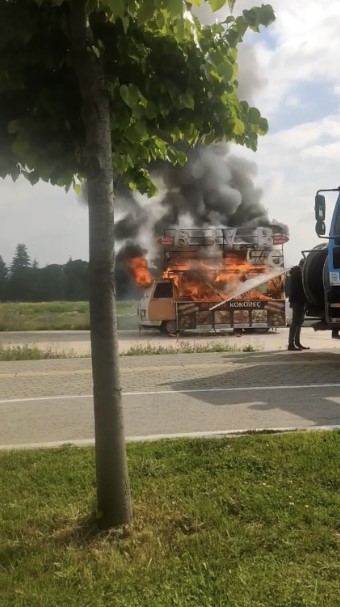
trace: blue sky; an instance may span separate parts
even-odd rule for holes
[[[286,248],[286,258],[289,265],[300,259],[300,251],[319,243],[314,231],[313,205],[315,191],[320,188],[335,187],[340,184],[340,73],[338,63],[339,52],[340,0],[272,0],[277,19],[271,28],[259,35],[251,35],[247,41],[252,45],[251,53],[241,53],[241,77],[245,89],[249,84],[249,68],[256,79],[250,99],[270,121],[270,133],[261,139],[256,154],[237,147],[236,152],[256,162],[258,169],[256,184],[264,190],[262,201],[272,218],[286,223],[290,226],[291,239]],[[55,262],[64,263],[69,257],[87,259],[88,240],[87,211],[73,193],[67,195],[61,190],[42,183],[32,187],[22,179],[13,184],[10,180],[0,181],[0,221],[1,231],[0,254],[10,262],[17,242],[27,243],[30,255],[42,264]],[[240,10],[257,4],[255,0],[237,0],[235,9]],[[329,198],[328,217],[330,216],[334,198]],[[211,17],[223,17],[223,10]]]
[[[340,109],[340,97],[335,93],[331,83],[315,81],[308,81],[306,82],[294,83],[280,108],[280,112],[273,116],[270,123],[270,132],[273,133],[278,131],[296,126],[304,122],[315,122],[322,120],[323,116],[336,114]]]

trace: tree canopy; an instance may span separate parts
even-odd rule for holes
[[[86,8],[93,38],[88,41],[88,51],[101,59],[111,106],[111,129],[114,176],[123,175],[129,185],[150,194],[154,191],[148,173],[149,163],[159,160],[185,163],[187,146],[227,139],[256,149],[258,135],[267,132],[267,122],[257,109],[237,97],[237,47],[248,28],[258,31],[260,24],[267,25],[275,18],[270,4],[244,11],[240,16],[228,16],[224,22],[205,27],[190,11],[190,7],[201,5],[200,0],[87,0]],[[86,174],[88,163],[86,156],[84,124],[80,110],[82,102],[73,60],[69,20],[70,0],[0,0],[0,177],[11,175],[14,180],[21,173],[33,184],[40,179],[68,187]],[[212,9],[217,10],[226,4],[225,0],[209,0]],[[228,0],[229,7],[233,9],[234,1]]]

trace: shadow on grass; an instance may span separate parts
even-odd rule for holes
[[[131,527],[124,526],[108,529],[104,528],[102,522],[94,512],[90,515],[82,517],[75,521],[64,519],[66,520],[58,522],[59,528],[49,536],[49,540],[56,544],[68,547],[78,548],[101,544],[109,543],[118,545],[120,541],[129,539],[132,531]]]

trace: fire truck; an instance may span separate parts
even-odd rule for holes
[[[157,241],[163,248],[163,270],[160,278],[154,280],[144,291],[138,307],[138,322],[140,330],[154,327],[167,334],[181,334],[187,331],[201,332],[235,330],[255,330],[266,331],[273,328],[286,326],[284,282],[285,272],[283,246],[289,239],[284,226],[274,225],[266,227],[246,228],[242,227],[230,228],[180,229],[166,229],[163,236]]]

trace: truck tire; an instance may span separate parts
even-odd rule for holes
[[[175,320],[171,320],[173,321],[163,321],[161,325],[160,324],[160,329],[161,333],[169,335],[174,335],[178,333],[177,324]]]

